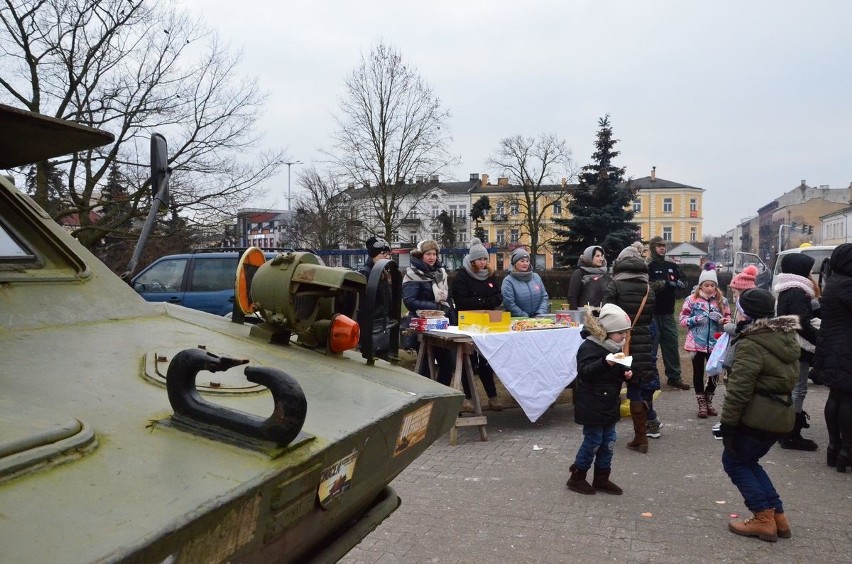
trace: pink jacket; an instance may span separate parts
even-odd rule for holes
[[[717,340],[716,335],[720,334],[725,323],[730,323],[731,315],[727,300],[723,297],[718,302],[719,292],[708,300],[696,294],[691,294],[684,300],[679,319],[680,325],[688,328],[684,349],[691,352],[711,352]],[[717,321],[710,318],[711,313],[721,313],[721,319]]]

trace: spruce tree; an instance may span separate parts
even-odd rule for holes
[[[582,167],[578,184],[568,203],[569,219],[556,219],[556,234],[559,239],[555,246],[563,265],[574,266],[585,248],[592,245],[601,245],[610,264],[622,249],[637,239],[638,226],[632,222],[633,217],[632,202],[635,198],[635,190],[624,180],[625,168],[613,166],[613,159],[621,153],[613,149],[618,140],[612,138],[612,127],[608,115],[599,119],[599,129],[591,164]]]

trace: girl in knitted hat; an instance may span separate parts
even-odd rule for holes
[[[549,314],[549,297],[540,276],[533,272],[529,253],[522,247],[518,247],[512,252],[511,257],[512,270],[509,275],[504,278],[502,285],[502,293],[505,309],[510,312],[512,317],[533,317]]]
[[[478,238],[473,238],[469,252],[463,260],[462,268],[457,271],[452,283],[452,293],[455,306],[460,311],[485,309],[490,310],[499,309],[503,302],[501,290],[488,263],[489,261],[488,252]],[[473,360],[478,367],[478,373],[489,400],[489,405],[492,410],[499,411],[503,408],[497,396],[493,370],[483,356],[476,353]],[[461,378],[466,399],[463,404],[462,411],[474,412],[471,402],[472,394],[466,378]]]
[[[693,381],[698,407],[698,418],[705,418],[719,414],[711,404],[717,384],[717,376],[708,377],[705,389],[705,366],[723,326],[731,321],[731,314],[727,300],[719,289],[715,267],[701,271],[698,287],[684,300],[679,319],[680,326],[688,328],[684,349],[691,353],[693,372]]]
[[[736,305],[732,316],[732,320],[724,325],[724,330],[729,336],[729,344],[722,364],[725,370],[723,377],[724,382],[727,383],[728,373],[733,362],[735,342],[733,338],[739,333],[746,322],[739,306],[739,297],[743,291],[754,288],[758,272],[756,266],[752,265],[748,265],[739,273],[734,276],[728,288],[731,288],[733,300]]]
[[[620,417],[620,392],[623,382],[631,380],[633,373],[631,369],[606,357],[621,353],[627,335],[631,328],[631,320],[624,310],[613,304],[605,304],[601,309],[587,306],[584,326],[588,335],[579,348],[577,354],[577,374],[575,390],[575,422],[582,425],[584,439],[570,468],[571,475],[566,485],[570,490],[583,494],[595,494],[598,490],[619,496],[624,491],[609,480],[616,436],[616,424]],[[591,485],[586,481],[587,473],[594,463],[594,477]]]

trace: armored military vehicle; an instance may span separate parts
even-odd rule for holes
[[[168,303],[148,303],[86,250],[5,177],[0,179],[0,562],[220,562],[333,561],[346,552],[400,504],[388,483],[453,424],[462,400],[457,392],[380,360],[371,366],[349,348],[358,328],[332,306],[345,294],[364,291],[364,276],[322,266],[311,253],[284,253],[269,261],[246,260],[238,285],[246,310],[258,311],[264,322],[251,326]],[[110,134],[0,105],[0,170],[110,143]]]

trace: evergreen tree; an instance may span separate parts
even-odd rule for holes
[[[599,129],[595,145],[597,150],[592,154],[593,163],[583,167],[579,176],[579,184],[568,203],[569,219],[556,219],[556,234],[560,241],[555,245],[563,265],[574,266],[585,248],[591,245],[602,246],[610,264],[622,249],[637,239],[638,226],[632,222],[633,216],[632,204],[636,194],[629,181],[624,181],[625,167],[616,167],[611,163],[620,153],[612,149],[618,141],[612,137],[612,128],[608,115],[599,119]]]
[[[66,197],[66,185],[63,176],[63,172],[57,165],[56,161],[44,161],[30,166],[27,173],[25,183],[25,190],[27,194],[34,198],[38,191],[38,186],[47,186],[46,211],[55,218],[63,208],[63,198]],[[39,178],[43,174],[43,180]]]
[[[487,234],[484,228],[479,223],[485,219],[486,214],[491,208],[488,196],[481,196],[471,207],[469,214],[471,218],[475,223],[474,236],[484,243],[487,242]]]

